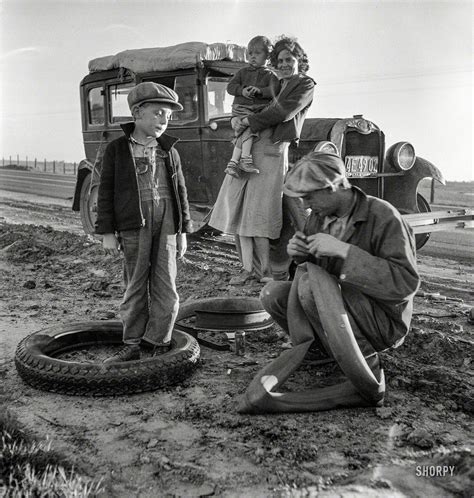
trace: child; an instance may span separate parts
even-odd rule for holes
[[[255,36],[248,44],[249,65],[238,71],[230,81],[227,87],[227,93],[235,96],[232,108],[234,116],[245,117],[252,113],[258,112],[267,106],[272,99],[279,93],[280,87],[279,79],[265,65],[271,51],[272,46],[270,40],[264,36]],[[240,170],[250,173],[260,173],[253,163],[251,153],[253,138],[257,134],[253,134],[248,126],[244,131],[236,135],[232,157],[224,172],[234,177],[240,177]]]
[[[124,347],[103,363],[140,359],[140,344],[145,343],[154,347],[154,353],[168,351],[179,304],[175,283],[176,273],[176,251],[181,258],[186,250],[186,233],[192,230],[185,184],[178,153],[173,147],[176,139],[164,134],[173,110],[183,110],[174,91],[162,85],[151,82],[143,82],[134,87],[128,95],[128,103],[135,122],[121,125],[125,135],[111,142],[105,150],[98,194],[98,213],[95,232],[103,235],[103,246],[107,253],[116,254],[122,249],[124,257],[124,281],[126,289],[120,308],[120,313],[123,324],[123,337]]]

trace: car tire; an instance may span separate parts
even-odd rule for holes
[[[197,341],[187,333],[177,330],[173,332],[171,348],[169,352],[153,357],[132,361],[107,364],[99,363],[83,363],[63,360],[56,358],[58,354],[90,346],[118,344],[122,343],[122,324],[118,321],[92,321],[61,325],[41,330],[26,337],[19,343],[15,355],[15,363],[18,373],[24,381],[35,388],[72,395],[83,395],[104,396],[136,393],[154,390],[174,385],[184,380],[197,367],[200,351]]]
[[[423,213],[427,212],[431,212],[431,208],[427,200],[421,194],[417,193],[417,202],[418,212]],[[427,233],[415,234],[416,243],[416,247],[417,251],[421,249],[428,241],[430,237],[431,233],[429,232]]]
[[[84,179],[81,187],[80,198],[80,214],[83,230],[88,234],[94,234],[95,230],[95,227],[97,207],[98,185],[96,185],[91,188],[92,174],[88,174]]]

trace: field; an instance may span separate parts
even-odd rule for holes
[[[268,332],[248,332],[246,356],[201,347],[201,363],[196,373],[176,387],[131,396],[101,397],[70,396],[33,389],[19,378],[13,361],[16,345],[25,336],[42,328],[75,321],[116,319],[122,291],[121,261],[104,255],[97,240],[82,235],[77,215],[67,207],[3,199],[0,226],[0,264],[1,328],[0,395],[3,406],[21,427],[65,456],[66,467],[80,470],[82,489],[103,489],[98,495],[106,497],[206,496],[247,497],[358,497],[362,498],[427,496],[442,498],[471,496],[473,460],[471,419],[474,406],[472,377],[473,327],[466,318],[474,300],[472,261],[463,262],[447,257],[439,259],[420,253],[418,260],[423,279],[422,292],[439,292],[444,299],[436,300],[420,295],[415,298],[415,314],[407,340],[399,349],[381,354],[389,389],[383,408],[344,409],[318,413],[250,416],[236,414],[237,400],[257,371],[282,351],[283,341],[276,327]],[[234,248],[213,238],[190,238],[189,251],[179,267],[178,286],[182,302],[213,296],[258,296],[261,285],[229,286],[229,278],[238,272],[239,264]],[[287,384],[295,390],[323,384],[327,376],[338,371],[335,365],[318,366],[307,364]],[[452,467],[451,475],[420,477],[420,469]],[[458,199],[460,187],[456,184],[449,194]],[[97,351],[96,361],[108,352]],[[75,475],[66,482],[79,481]]]
[[[449,181],[445,186],[438,184],[435,185],[434,205],[453,206],[457,206],[474,208],[474,182],[455,182]],[[429,202],[431,197],[431,180],[423,180],[420,185],[419,191]]]

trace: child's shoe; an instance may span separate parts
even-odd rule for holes
[[[104,364],[109,364],[117,362],[122,362],[136,360],[140,359],[140,345],[133,345],[125,344],[121,349],[108,358],[103,361]]]
[[[248,156],[246,157],[242,156],[239,163],[238,167],[243,171],[244,171],[248,173],[255,173],[257,174],[261,171],[254,166],[253,162],[252,157]]]
[[[227,174],[233,177],[238,178],[240,177],[239,169],[239,165],[236,161],[230,160],[227,165],[226,169],[223,171]]]

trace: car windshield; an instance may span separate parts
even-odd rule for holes
[[[229,79],[222,77],[209,77],[207,80],[207,87],[208,99],[207,97],[208,116],[210,119],[220,117],[230,116],[232,111],[232,105],[233,97],[226,92],[226,90]]]

